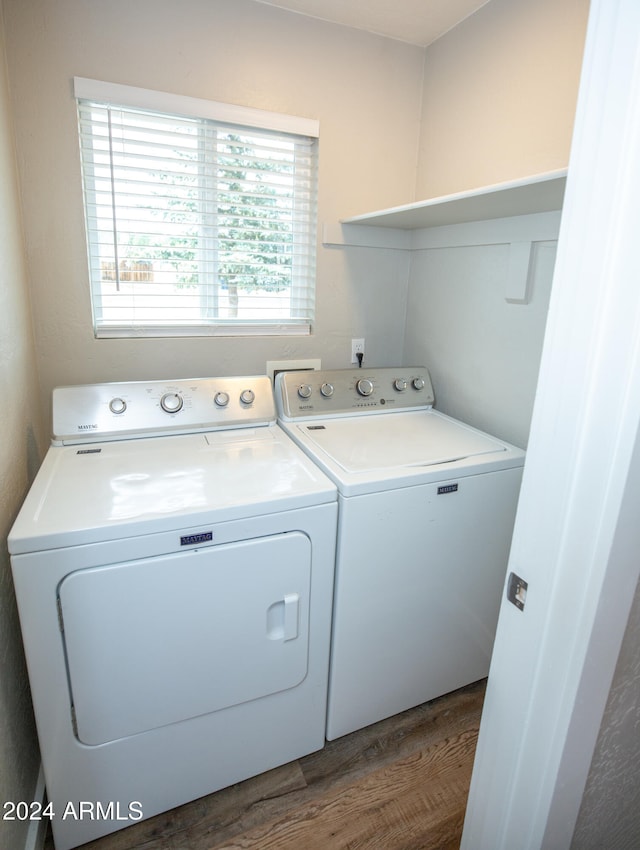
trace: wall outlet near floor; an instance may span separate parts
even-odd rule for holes
[[[365,342],[364,337],[360,339],[351,339],[351,363],[356,364],[359,362],[358,354],[362,354],[362,357],[364,357],[365,346]]]

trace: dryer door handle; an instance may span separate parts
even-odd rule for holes
[[[267,614],[267,636],[269,640],[286,642],[298,638],[299,632],[300,597],[298,593],[289,593],[269,607]]]
[[[292,640],[298,637],[299,629],[299,594],[294,593],[284,595],[284,641]]]

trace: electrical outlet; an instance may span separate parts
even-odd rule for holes
[[[357,355],[362,354],[364,358],[365,345],[365,341],[362,337],[362,339],[352,339],[351,344],[351,363],[356,364],[358,363],[358,359]]]

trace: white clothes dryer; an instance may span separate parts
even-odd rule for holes
[[[281,426],[339,487],[339,511],[327,733],[330,740],[486,677],[488,673],[523,468],[524,451],[434,410],[432,385],[425,367],[280,373],[276,381],[276,396]]]
[[[60,388],[53,395],[53,442],[10,534],[9,547],[56,848],[64,850],[319,749],[324,742],[337,509],[336,488],[276,425],[272,386],[266,376],[124,383]]]

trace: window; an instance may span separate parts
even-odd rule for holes
[[[74,81],[78,110],[93,317],[96,337],[164,336],[310,333],[313,318],[315,277],[317,153],[318,126],[315,121],[78,78]]]

